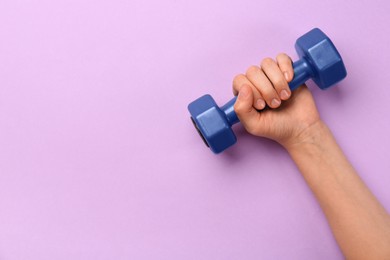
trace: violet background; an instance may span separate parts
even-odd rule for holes
[[[274,142],[250,136],[240,126],[235,127],[239,142],[225,153],[217,156],[206,149],[191,124],[187,110],[188,103],[206,93],[212,94],[220,105],[232,98],[231,83],[234,76],[267,56],[274,57],[280,52],[287,52],[295,59],[294,43],[298,37],[314,27],[320,27],[330,36],[342,55],[349,73],[348,78],[334,88],[324,92],[317,89],[310,83],[321,114],[348,157],[369,187],[386,208],[390,210],[389,110],[390,2],[385,0],[335,1],[286,1],[219,1],[63,0],[1,0],[0,9],[0,259],[316,259],[343,259],[319,206],[286,152]]]

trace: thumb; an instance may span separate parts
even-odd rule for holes
[[[234,108],[235,111],[237,115],[241,122],[249,133],[253,134],[257,131],[256,130],[258,123],[260,114],[257,111],[253,106],[253,99],[254,99],[252,90],[250,86],[246,85],[243,85],[239,91],[238,97],[235,103]]]

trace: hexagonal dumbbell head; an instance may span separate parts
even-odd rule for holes
[[[188,109],[195,127],[205,143],[214,153],[219,153],[235,143],[237,138],[231,128],[231,122],[229,122],[228,118],[224,111],[217,105],[213,98],[209,95],[205,95],[192,102],[188,105]]]
[[[346,77],[347,73],[341,57],[331,40],[319,29],[315,28],[297,39],[295,46],[295,48],[301,60],[306,59],[313,73],[311,76],[313,80],[321,89],[325,89],[333,85]]]

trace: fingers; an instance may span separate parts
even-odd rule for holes
[[[260,93],[257,89],[249,80],[245,75],[241,74],[239,74],[234,78],[233,83],[233,91],[234,95],[237,95],[240,90],[242,86],[246,85],[250,87],[251,87],[253,95],[253,105],[256,109],[260,110],[264,109],[264,108],[266,104]]]
[[[273,108],[277,108],[281,103],[281,101],[271,82],[265,74],[264,71],[257,66],[250,66],[246,72],[246,76],[249,80],[256,88],[260,93],[269,107]]]
[[[278,66],[285,77],[288,83],[289,82],[293,79],[294,73],[291,59],[288,55],[284,53],[280,53],[276,58]]]
[[[272,59],[271,58],[267,58],[262,61],[261,66],[262,69],[265,73],[270,81],[271,81],[274,88],[277,93],[282,100],[286,100],[290,97],[291,93],[290,89],[288,85],[286,77],[283,74],[277,63]]]
[[[282,53],[277,56],[276,61],[270,58],[265,58],[261,63],[261,67],[257,66],[251,66],[247,69],[246,74],[240,74],[235,77],[233,81],[233,91],[236,96],[244,84],[250,87],[252,91],[253,101],[252,105],[257,109],[260,110],[264,108],[266,103],[270,108],[276,108],[280,106],[282,100],[286,100],[290,98],[291,94],[291,91],[287,83],[292,80],[294,73],[290,57]]]

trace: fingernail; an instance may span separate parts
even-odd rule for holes
[[[274,107],[278,107],[281,103],[281,101],[277,99],[274,98],[271,103],[272,106]]]
[[[280,95],[281,99],[285,100],[289,98],[290,95],[288,91],[286,90],[282,90],[280,93]]]
[[[265,101],[262,99],[258,99],[256,102],[256,107],[259,109],[263,109],[265,106]]]
[[[284,73],[285,78],[288,82],[289,78],[289,75],[287,71],[285,72]]]

